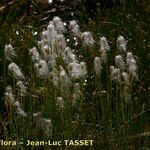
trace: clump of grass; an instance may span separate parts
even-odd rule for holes
[[[139,138],[140,127],[143,122],[142,119],[147,118],[141,116],[141,120],[137,121],[140,115],[134,115],[138,112],[142,115],[146,114],[148,109],[141,109],[141,105],[139,101],[139,96],[135,96],[135,89],[138,86],[140,70],[138,72],[138,60],[131,50],[129,45],[134,43],[127,42],[123,36],[119,36],[111,42],[108,40],[113,33],[105,33],[106,37],[87,31],[83,32],[75,20],[71,21],[67,24],[62,21],[59,17],[54,17],[40,34],[38,34],[39,38],[28,43],[23,52],[17,50],[18,45],[13,43],[5,46],[4,69],[5,96],[4,100],[6,109],[7,120],[3,121],[4,127],[3,136],[7,139],[30,139],[41,140],[51,139],[55,140],[72,139],[95,139],[95,146],[114,147],[122,148],[130,145],[136,147],[134,139]],[[134,104],[139,107],[136,110]],[[136,122],[142,123],[137,126]],[[146,140],[140,140],[147,142],[147,137]],[[106,30],[102,30],[103,34]]]

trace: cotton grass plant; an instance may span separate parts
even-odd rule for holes
[[[5,104],[7,111],[7,124],[5,134],[5,138],[11,140],[15,139],[19,140],[21,139],[25,141],[28,139],[39,140],[45,140],[49,139],[53,140],[78,139],[88,139],[95,140],[95,145],[105,145],[105,141],[110,147],[118,143],[121,148],[121,143],[126,143],[127,138],[132,136],[131,127],[132,129],[132,118],[134,114],[133,109],[134,108],[133,104],[134,86],[138,81],[138,65],[134,55],[127,49],[127,42],[124,37],[120,35],[113,44],[116,48],[116,56],[111,55],[112,50],[106,37],[98,37],[99,41],[96,42],[95,36],[89,31],[82,31],[75,20],[69,22],[66,27],[62,19],[56,16],[50,21],[45,29],[40,33],[40,37],[35,45],[28,49],[29,67],[28,65],[29,72],[26,76],[24,67],[16,63],[14,58],[18,56],[17,52],[15,52],[11,44],[6,45],[4,50],[5,60],[8,64],[8,69],[9,77],[13,82],[9,84],[6,82],[7,85],[5,89]],[[44,146],[46,150],[48,147]],[[69,41],[67,33],[69,35]]]

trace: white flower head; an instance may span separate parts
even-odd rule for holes
[[[107,51],[108,50],[109,51],[110,50],[110,46],[109,46],[107,41],[105,37],[101,37],[100,41],[100,45],[101,45],[100,51]]]
[[[73,52],[73,50],[68,47],[66,47],[64,52],[63,53],[63,57],[64,61],[68,64],[74,62],[78,63],[78,62],[76,58],[76,56]]]
[[[12,88],[11,86],[7,86],[5,94],[6,98],[11,105],[13,105],[15,101],[15,98],[13,93]]]
[[[110,69],[111,75],[111,79],[115,81],[120,81],[121,77],[121,74],[120,69],[116,68],[113,66],[111,66]]]
[[[20,104],[19,101],[16,101],[14,104],[15,107],[16,105],[17,114],[18,114],[23,117],[26,117],[27,115],[27,113],[22,109]]]
[[[38,75],[42,77],[43,76],[47,76],[49,73],[48,65],[47,64],[44,60],[40,60],[38,64],[37,62],[34,66],[36,70]]]
[[[125,63],[122,56],[121,55],[117,55],[115,58],[115,63],[118,68],[122,71],[126,70],[125,69]]]
[[[61,93],[63,98],[67,96],[71,83],[71,81],[70,81],[68,76],[66,72],[62,66],[60,66],[60,85]]]
[[[83,41],[83,46],[93,46],[95,41],[94,42],[93,35],[89,32],[83,32],[81,35],[81,37]]]
[[[14,49],[11,44],[7,44],[9,45],[5,45],[4,53],[7,60],[12,61],[13,58],[16,57],[16,53],[15,53]]]
[[[58,34],[55,28],[54,23],[53,21],[50,21],[47,27],[48,37],[48,42],[49,40],[50,44],[53,44],[56,36]]]
[[[122,76],[127,86],[131,85],[130,84],[130,78],[128,73],[124,72],[123,71]]]
[[[54,25],[56,29],[58,32],[58,34],[61,34],[66,31],[65,30],[64,24],[61,19],[62,18],[60,18],[57,16],[56,15],[53,19]]]
[[[50,47],[46,44],[47,45],[44,45],[41,49],[41,51],[43,55],[44,60],[47,62],[51,61],[50,60],[51,55],[52,51]]]
[[[103,64],[104,61],[104,64],[107,60],[107,51],[103,49],[104,50],[99,50],[101,51],[101,55],[100,59]]]
[[[24,79],[24,76],[20,69],[15,63],[11,63],[10,65],[9,63],[8,69],[9,71],[12,75],[14,77],[17,79]]]
[[[122,35],[120,35],[117,40],[117,45],[119,49],[125,52],[127,51],[126,45],[127,41],[125,39]]]
[[[27,88],[21,80],[16,83],[16,84],[18,87],[22,95],[22,96],[26,94],[27,92]]]
[[[56,37],[55,41],[56,40],[55,42],[57,43],[55,43],[57,47],[58,47],[62,50],[65,50],[66,46],[66,40],[63,34],[58,34]]]
[[[133,61],[136,63],[136,61],[132,53],[133,52],[129,52],[127,53],[126,62],[127,66],[129,66],[132,60]]]
[[[41,39],[47,40],[49,35],[48,31],[47,30],[43,30],[41,34]]]
[[[94,67],[95,73],[98,77],[101,73],[102,69],[101,61],[99,57],[95,57],[94,62]]]
[[[33,62],[39,62],[40,58],[40,55],[36,47],[33,47],[33,48],[29,50],[29,55],[30,55]]]
[[[68,68],[69,71],[71,76],[73,79],[77,79],[77,78],[81,77],[82,73],[82,72],[80,64],[76,63],[77,62],[71,62],[73,63],[69,63]]]
[[[135,59],[131,52],[128,52],[127,55],[126,61],[127,65],[127,69],[130,74],[132,77],[132,79],[136,79],[137,80],[138,79],[137,70],[137,64]]]
[[[80,32],[79,26],[74,19],[73,21],[71,21],[69,22],[69,26],[74,36],[75,36],[79,37],[81,34],[81,30]]]

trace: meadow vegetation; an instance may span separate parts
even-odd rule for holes
[[[25,141],[30,139],[35,141],[58,140],[64,140],[68,139],[73,140],[94,140],[93,146],[84,147],[70,146],[55,147],[43,146],[38,147],[21,145],[7,147],[2,145],[2,149],[77,149],[150,149],[150,106],[149,95],[150,89],[149,85],[150,81],[149,76],[150,63],[149,22],[149,8],[148,1],[136,2],[132,0],[114,6],[112,9],[100,9],[93,17],[83,9],[79,10],[71,10],[71,9],[50,11],[46,4],[39,5],[36,3],[26,3],[27,1],[18,2],[14,1],[11,5],[1,8],[6,5],[3,1],[0,11],[0,72],[0,139],[11,141]]]

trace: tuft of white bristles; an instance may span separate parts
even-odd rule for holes
[[[74,36],[79,37],[81,34],[81,30],[80,32],[79,26],[75,20],[69,22],[69,26]]]
[[[126,60],[127,68],[128,71],[132,77],[132,79],[136,79],[137,80],[138,79],[137,70],[137,64],[135,59],[131,52],[129,52],[128,51]]]
[[[9,72],[13,75],[12,76],[18,80],[18,79],[22,80],[20,79],[24,79],[24,76],[20,69],[16,64],[17,63],[10,63],[8,67]]]
[[[21,80],[16,83],[16,84],[18,87],[20,91],[22,96],[25,96],[23,95],[27,94],[27,88]]]
[[[16,54],[14,50],[14,49],[11,44],[7,44],[9,45],[5,45],[4,53],[7,60],[11,61],[15,58],[13,57],[16,57]]]
[[[76,63],[77,62],[71,62],[73,63],[69,63],[68,68],[69,71],[71,76],[73,79],[77,79],[77,78],[81,77],[82,73],[82,72],[80,64]]]
[[[65,38],[63,34],[57,34],[55,39],[56,41],[56,46],[61,50],[65,50],[66,46],[66,42]]]
[[[56,31],[57,29],[58,34],[61,34],[65,32],[65,29],[64,24],[61,19],[62,18],[60,18],[57,16],[56,15],[53,19],[53,21]]]
[[[35,63],[34,66],[37,72],[37,75],[43,77],[43,76],[47,76],[49,73],[48,65],[47,64],[44,60],[40,60],[39,63]]]
[[[112,80],[116,81],[120,81],[121,79],[121,74],[120,69],[116,68],[113,66],[111,66],[110,69],[111,75],[110,75]]]
[[[31,60],[34,62],[39,62],[40,58],[40,55],[36,47],[33,47],[33,48],[29,50],[29,55],[31,56]]]
[[[7,86],[5,94],[7,101],[12,105],[14,105],[15,99],[12,89],[12,87],[11,86]]]
[[[121,55],[117,55],[115,58],[115,63],[118,68],[122,71],[126,70],[125,69],[125,63],[122,56]]]
[[[83,46],[93,46],[95,41],[94,42],[93,35],[88,31],[89,32],[86,31],[82,33],[81,36],[81,37],[83,41]]]
[[[125,39],[122,35],[120,35],[117,40],[117,45],[119,49],[120,50],[126,52],[127,50],[126,45],[127,41]]]
[[[126,85],[129,86],[130,84],[130,78],[128,73],[124,72],[123,71],[122,76],[124,80]]]
[[[27,115],[27,113],[22,109],[20,104],[19,101],[16,101],[14,104],[15,107],[16,105],[17,114],[18,114],[23,117],[26,117]]]
[[[95,57],[94,62],[94,68],[96,76],[100,76],[102,69],[102,67],[101,62],[99,57]]]
[[[101,37],[100,42],[100,44],[101,48],[100,46],[101,58],[101,62],[106,62],[107,60],[107,51],[111,50],[110,49],[110,48],[107,41],[105,37]]]
[[[45,44],[42,48],[41,46],[41,50],[44,60],[47,62],[51,61],[50,60],[52,51],[50,47],[46,44],[46,46]]]
[[[67,95],[69,90],[70,84],[71,86],[71,81],[70,81],[68,76],[66,72],[62,66],[60,66],[60,84],[61,94],[62,98],[67,97]]]
[[[100,42],[101,47],[100,50],[102,51],[106,50],[104,51],[109,51],[110,50],[110,46],[109,46],[106,38],[105,37],[101,37]]]

